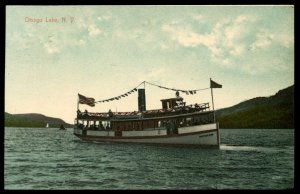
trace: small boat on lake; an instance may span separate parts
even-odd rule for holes
[[[219,148],[220,144],[220,139],[219,124],[215,120],[215,110],[210,108],[209,103],[196,103],[187,105],[183,98],[179,95],[179,91],[187,95],[194,95],[198,91],[204,89],[194,90],[180,90],[161,86],[144,81],[144,88],[137,87],[122,95],[104,100],[99,101],[95,101],[95,99],[78,94],[77,115],[74,125],[74,135],[83,140],[88,141],[128,143],[138,143],[168,145],[190,145],[208,147],[215,147]],[[138,92],[138,111],[126,112],[113,112],[110,110],[106,112],[90,112],[86,111],[82,112],[79,109],[79,104],[85,104],[94,107],[96,103],[103,103],[119,99],[127,96],[136,91]],[[162,108],[150,110],[146,110],[145,82],[146,83],[165,89],[176,91],[176,97],[161,99]],[[220,88],[223,86],[211,80],[210,89],[212,94],[212,88]],[[213,103],[213,94],[212,101]]]
[[[61,124],[59,129],[62,130],[66,130],[66,129],[63,124]]]

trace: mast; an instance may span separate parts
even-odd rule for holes
[[[78,121],[79,107],[79,95],[77,95],[77,105],[76,118],[76,123],[78,129]],[[79,94],[79,93],[78,92],[78,94]]]
[[[213,109],[214,117],[214,123],[215,121],[215,116],[214,103],[213,94],[213,90],[211,86],[210,85],[211,90],[212,102]],[[211,77],[210,79],[210,84],[211,82]]]
[[[78,97],[77,100],[77,112],[79,109],[79,96],[76,97]]]
[[[145,111],[146,109],[146,95],[145,84],[145,80],[144,83],[144,99],[145,103],[144,101]]]

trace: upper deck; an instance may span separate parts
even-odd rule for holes
[[[151,120],[169,118],[173,118],[186,117],[192,115],[203,114],[213,112],[211,111],[210,110],[209,103],[206,103],[198,104],[197,103],[193,105],[183,106],[174,107],[166,109],[166,108],[162,109],[148,110],[139,112],[135,111],[131,112],[104,112],[98,113],[86,112],[88,111],[82,112],[78,111],[77,114],[77,119],[79,120],[100,121],[123,121],[146,120]]]

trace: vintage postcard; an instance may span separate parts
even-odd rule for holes
[[[112,189],[199,189],[294,189],[294,5],[158,5],[116,5],[20,6],[6,5],[5,66],[5,148],[4,189],[91,189],[95,190]]]

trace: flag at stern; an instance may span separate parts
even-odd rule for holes
[[[222,88],[222,85],[217,83],[211,79],[210,80],[210,88]]]

